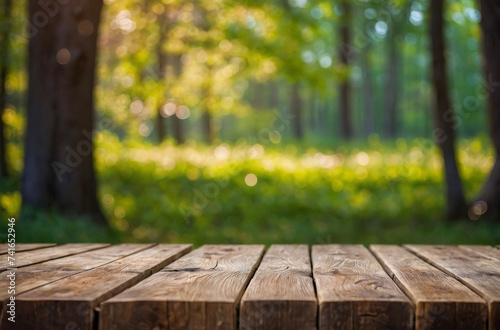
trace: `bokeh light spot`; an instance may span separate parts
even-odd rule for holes
[[[214,157],[220,160],[225,160],[229,158],[230,154],[230,149],[227,144],[223,144],[214,149]]]
[[[468,215],[471,220],[475,221],[479,220],[480,216],[484,214],[487,211],[488,207],[487,203],[484,201],[478,201],[473,204],[473,206],[468,210]]]
[[[368,154],[365,152],[361,152],[357,154],[356,159],[357,163],[362,166],[364,166],[368,165],[370,160]]]
[[[256,175],[252,173],[251,173],[247,175],[246,174],[245,181],[246,185],[250,187],[252,187],[256,185],[258,181],[258,179]]]
[[[164,105],[161,109],[161,115],[166,118],[171,116],[175,114],[177,110],[177,108],[176,104],[172,102],[168,102],[168,103]]]
[[[84,20],[78,23],[78,31],[80,35],[85,36],[90,36],[92,35],[94,31],[94,27],[93,23],[89,20]]]
[[[56,58],[58,63],[62,65],[68,64],[70,62],[71,58],[71,54],[69,50],[65,48],[61,48],[57,53]]]
[[[137,116],[141,114],[143,114],[142,113],[144,109],[144,105],[142,101],[140,100],[134,100],[130,105],[130,109],[131,113]]]
[[[177,117],[178,118],[182,120],[187,119],[190,115],[190,111],[188,107],[183,105],[178,107],[175,113]]]

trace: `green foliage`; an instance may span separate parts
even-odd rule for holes
[[[499,225],[466,220],[453,224],[442,221],[444,205],[441,160],[431,140],[410,138],[431,135],[431,91],[428,81],[430,57],[428,53],[427,1],[367,0],[353,2],[351,62],[346,66],[339,63],[339,22],[342,12],[335,2],[318,0],[237,1],[203,0],[195,1],[173,0],[105,0],[100,30],[96,107],[100,124],[109,130],[96,135],[96,155],[100,186],[99,197],[110,223],[110,229],[103,229],[83,219],[71,218],[56,213],[27,210],[17,224],[20,241],[68,242],[73,241],[123,241],[276,243],[300,242],[315,243],[340,242],[383,243],[499,243],[500,233]],[[463,138],[485,131],[484,90],[481,79],[480,29],[474,0],[449,3],[446,14],[447,55],[454,109],[457,113],[456,127]],[[11,55],[0,60],[10,66],[7,85],[8,104],[2,118],[6,124],[7,150],[12,177],[0,183],[0,233],[5,232],[6,218],[19,215],[21,207],[20,182],[22,167],[26,80],[26,2],[15,2],[8,37]],[[383,125],[387,51],[390,42],[396,44],[402,63],[398,116],[401,140],[381,142],[375,134],[366,141],[347,144],[334,140],[334,128],[338,127],[335,86],[339,81],[350,78],[353,83],[353,122],[359,132],[364,120],[362,96],[364,73],[358,59],[366,54],[373,74],[376,132],[382,132]],[[459,151],[464,188],[470,200],[478,192],[492,164],[493,155],[485,136],[461,140]],[[187,143],[181,147],[168,140],[159,146],[152,145],[157,112],[169,102],[189,107],[192,115],[183,122]],[[284,129],[267,129],[277,122],[275,108],[284,113],[290,101],[289,86],[297,81],[302,84],[303,121],[308,123],[307,140],[299,143],[289,139],[290,124],[284,123]],[[199,119],[203,111],[210,112],[221,136],[217,146],[209,147],[194,142],[200,136]],[[244,182],[250,173],[258,178],[257,184],[251,187]],[[160,71],[160,52],[167,57],[165,73]],[[273,137],[269,143],[263,132]]]
[[[97,135],[97,167],[101,187],[99,195],[111,229],[103,229],[82,219],[66,218],[52,211],[47,214],[27,211],[18,222],[19,241],[67,242],[72,241],[193,242],[197,244],[210,243],[334,243],[445,243],[496,244],[500,239],[500,225],[481,221],[475,222],[465,219],[453,224],[443,221],[443,188],[441,159],[431,140],[422,139],[381,142],[377,136],[370,136],[369,142],[345,144],[338,140],[332,147],[310,148],[306,144],[282,145],[248,143],[245,139],[232,146],[224,144],[212,147],[199,146],[192,142],[177,148],[169,140],[158,146],[130,139],[122,142],[106,130]],[[492,164],[493,155],[485,137],[460,142],[461,171],[469,199],[479,190]],[[3,233],[7,217],[18,216],[20,206],[19,179],[18,174],[8,182],[2,182],[0,199]],[[246,185],[245,178],[252,173],[259,179],[255,186]]]
[[[16,226],[17,242],[22,242],[61,243],[87,242],[118,243],[121,239],[118,232],[114,229],[98,225],[85,218],[64,216],[53,210],[46,212],[37,211],[32,209],[24,209],[20,217],[16,219]]]

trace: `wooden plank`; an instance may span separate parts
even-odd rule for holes
[[[398,285],[413,301],[416,306],[415,329],[487,329],[487,306],[485,301],[457,280],[437,269],[403,248],[395,245],[371,245],[370,249],[378,259],[386,271]]]
[[[255,270],[265,247],[261,245],[205,245],[200,248],[179,259],[155,274],[129,289],[101,304],[101,310],[99,320],[101,329],[236,329],[237,317],[237,307],[243,291]]]
[[[500,260],[498,260],[483,256],[474,252],[454,246],[430,245],[405,245],[404,247],[408,249],[429,263],[459,280],[478,294],[488,302],[488,323],[489,329],[500,329]]]
[[[20,294],[62,278],[73,275],[80,272],[92,269],[140,251],[153,246],[153,244],[120,244],[93,251],[90,251],[75,255],[52,260],[37,264],[21,268],[16,271],[16,294]],[[0,272],[0,287],[8,287],[9,280],[7,277],[8,271]],[[5,291],[0,290],[0,301],[8,299],[10,295]]]
[[[63,244],[65,245],[55,246],[39,250],[15,253],[15,267],[19,268],[53,259],[55,259],[80,253],[92,250],[94,250],[109,246],[109,244]],[[12,266],[9,265],[6,257],[0,267],[0,271],[3,271]]]
[[[316,329],[317,303],[312,277],[311,264],[307,245],[272,245],[267,252],[244,294],[242,298],[239,329]]]
[[[491,246],[477,245],[460,245],[459,247],[482,255],[488,257],[500,260],[500,249]]]
[[[368,250],[361,245],[314,245],[312,251],[313,276],[315,280],[319,305],[319,329],[329,329],[333,328],[346,329],[413,329],[413,310],[411,302],[385,272],[382,267]]]
[[[87,252],[75,255],[52,260],[18,269],[15,273],[16,296],[22,293],[52,282],[105,264],[132,254],[153,246],[152,244],[121,244]],[[5,311],[6,305],[10,296],[7,290],[0,290],[0,302],[2,307],[2,311]],[[0,287],[8,288],[10,280],[7,276],[11,271],[0,272]],[[0,323],[5,322],[2,318],[7,314],[3,312],[0,315]]]
[[[51,243],[44,244],[40,244],[23,243],[19,244],[15,244],[15,250],[16,254],[18,252],[34,250],[55,246],[55,244],[49,244]],[[2,254],[6,254],[9,250],[8,251],[9,247],[8,244],[1,244],[0,247],[0,255]]]
[[[104,265],[100,267],[59,280],[17,296],[17,315],[16,327],[21,327],[27,329],[65,329],[69,327],[73,329],[92,329],[94,318],[94,309],[103,301],[136,284],[140,281],[163,268],[169,263],[177,259],[191,250],[191,245],[159,245],[143,251]],[[3,328],[8,329],[10,324],[6,323]]]

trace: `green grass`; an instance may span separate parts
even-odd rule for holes
[[[367,142],[337,143],[331,147],[324,145],[318,149],[299,144],[262,145],[248,144],[243,140],[236,145],[199,146],[192,141],[179,148],[168,141],[157,147],[149,143],[129,140],[120,142],[112,133],[104,132],[97,137],[96,155],[100,186],[99,196],[111,228],[103,229],[83,219],[66,219],[53,210],[47,213],[27,211],[17,225],[18,242],[80,242],[95,241],[168,242],[217,243],[306,243],[310,244],[333,243],[391,243],[498,244],[500,240],[500,223],[464,220],[452,224],[443,220],[444,203],[441,159],[432,141],[423,139],[382,142],[374,135]],[[460,142],[459,154],[465,190],[469,199],[478,192],[493,162],[493,153],[485,137]],[[2,232],[6,232],[7,217],[19,216],[21,200],[19,191],[20,147],[10,145],[15,171],[13,178],[1,183],[0,212],[2,219]],[[252,188],[244,182],[248,174],[255,174],[259,181]]]

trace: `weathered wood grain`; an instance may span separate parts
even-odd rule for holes
[[[86,252],[75,255],[47,261],[18,269],[15,273],[15,290],[17,295],[66,277],[73,275],[86,270],[89,270],[140,251],[153,246],[152,244],[122,244]],[[0,290],[0,300],[2,308],[2,312],[0,316],[0,324],[6,322],[5,318],[6,314],[4,312],[10,295],[7,290]],[[0,272],[0,287],[8,288],[10,280],[7,276],[11,271]]]
[[[136,284],[148,276],[190,251],[192,245],[159,245],[109,263],[97,268],[74,275],[51,283],[23,294],[17,297],[18,319],[16,326],[25,328],[50,329],[92,329],[94,318],[93,310],[103,301]]]
[[[55,259],[102,248],[110,245],[108,244],[66,244],[62,245],[50,247],[39,250],[27,251],[15,253],[15,267],[19,268],[53,259]],[[5,256],[0,267],[0,271],[3,271],[12,266],[8,264],[7,256]]]
[[[500,249],[494,247],[481,245],[459,245],[459,247],[468,250],[482,255],[488,257],[500,260]]]
[[[272,245],[266,253],[242,298],[240,313],[239,329],[316,329],[317,303],[312,277],[308,245]]]
[[[370,249],[380,262],[386,271],[399,286],[413,301],[416,307],[415,325],[416,329],[487,329],[487,306],[484,300],[457,280],[437,269],[403,248],[395,245],[371,245]]]
[[[55,246],[55,244],[45,243],[47,244],[31,243],[21,243],[19,244],[15,244],[15,251],[16,253],[26,251],[34,250]],[[5,254],[7,254],[9,250],[8,251],[9,247],[8,244],[0,244],[0,255]]]
[[[408,249],[429,263],[459,280],[478,294],[488,302],[488,325],[489,329],[500,329],[500,261],[492,258],[486,257],[474,252],[454,246],[428,245],[403,245]]]
[[[100,321],[100,329],[235,329],[237,321],[237,306],[242,294],[262,255],[265,246],[259,245],[205,245],[172,263],[160,271],[131,288],[101,304]]]
[[[319,329],[413,329],[413,308],[411,302],[385,272],[372,254],[363,245],[315,245],[312,249],[313,274],[316,285],[319,307]]]

